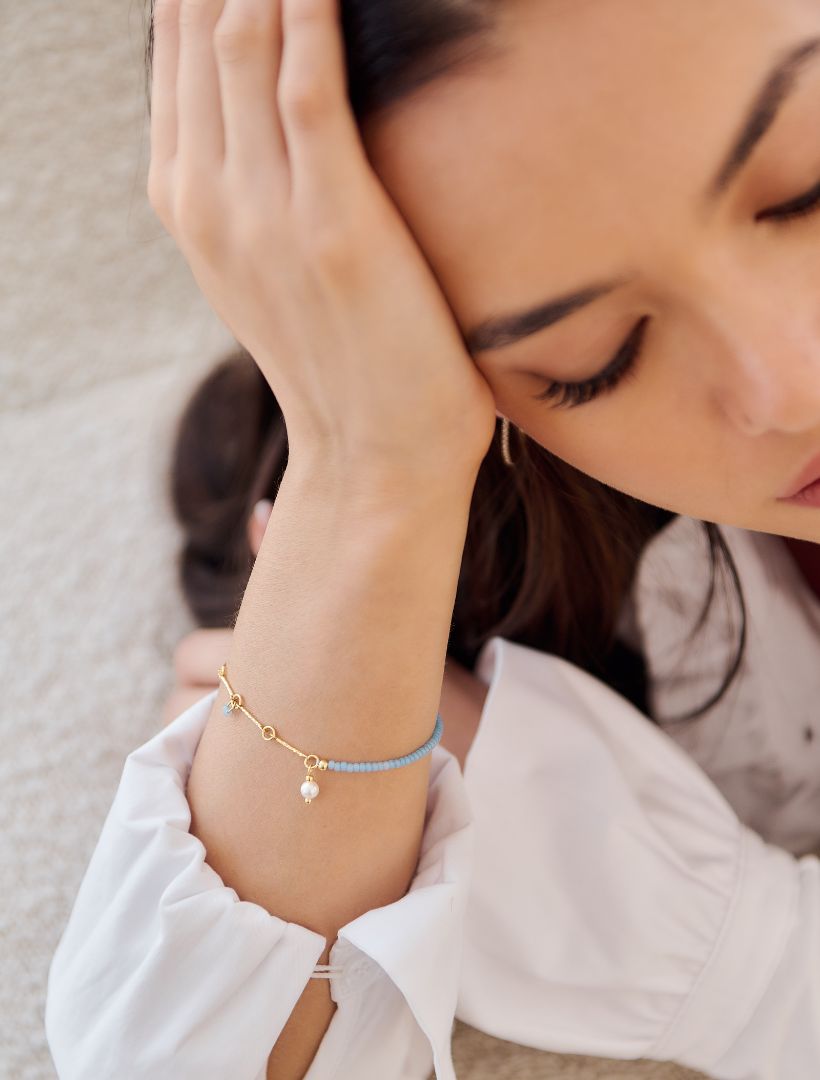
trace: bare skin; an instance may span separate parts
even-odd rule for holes
[[[787,222],[755,217],[814,188],[820,179],[820,54],[809,59],[775,121],[720,201],[705,207],[699,196],[717,171],[775,60],[820,35],[820,7],[812,0],[712,0],[705,2],[622,0],[513,0],[500,6],[502,40],[509,54],[431,84],[378,119],[365,133],[369,156],[436,271],[464,334],[493,315],[518,311],[592,283],[622,276],[631,282],[546,329],[500,349],[473,350],[474,359],[491,386],[499,409],[532,438],[585,472],[640,499],[698,518],[810,541],[820,541],[820,511],[777,501],[820,447],[820,212]],[[532,400],[553,380],[580,380],[599,373],[643,316],[649,317],[643,351],[631,376],[609,393],[572,408]]]
[[[820,35],[820,8],[809,0],[656,0],[509,0],[499,7],[501,53],[485,66],[438,80],[370,125],[364,141],[374,172],[365,169],[344,104],[334,6],[324,0],[285,0],[280,4],[255,0],[164,0],[149,196],[214,308],[257,361],[285,411],[292,457],[230,641],[227,666],[252,707],[288,717],[290,737],[339,757],[387,757],[424,739],[442,690],[447,639],[472,485],[494,429],[494,407],[563,459],[607,484],[678,513],[813,542],[820,540],[820,512],[778,501],[820,447],[820,213],[785,222],[769,213],[811,190],[820,175],[820,62],[807,63],[780,113],[719,202],[697,201],[723,162],[774,63]],[[289,796],[293,764],[280,754],[261,759],[253,731],[224,724],[220,692],[195,757],[188,787],[193,825],[215,870],[241,895],[326,937],[325,962],[338,929],[357,914],[403,896],[413,876],[423,825],[430,757],[361,785],[332,784],[309,814]],[[629,283],[514,345],[463,348],[484,321],[616,276]],[[270,1052],[268,1077],[303,1077],[334,1014],[326,983],[320,979],[308,984]],[[646,347],[629,380],[572,410],[532,399],[552,383],[594,376],[644,318]],[[314,866],[335,883],[333,891],[315,889]]]
[[[175,648],[173,665],[175,684],[163,707],[162,722],[165,726],[219,684],[215,673],[228,654],[233,633],[230,628],[198,628],[184,636]],[[463,770],[468,751],[478,728],[488,688],[486,684],[448,656],[446,664],[438,710],[446,721],[441,745],[455,756]],[[258,553],[267,523],[252,513],[247,528],[249,543],[254,556]]]

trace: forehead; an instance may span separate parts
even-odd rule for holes
[[[662,244],[678,224],[691,224],[695,197],[710,180],[735,136],[745,111],[777,55],[798,41],[802,31],[817,31],[820,16],[813,0],[584,0],[507,0],[498,6],[500,53],[484,64],[435,81],[362,129],[369,157],[431,263],[463,328],[490,315],[623,272],[643,260],[647,246]]]

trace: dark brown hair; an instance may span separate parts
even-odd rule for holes
[[[608,683],[648,714],[645,661],[616,636],[618,616],[633,584],[639,556],[650,539],[676,515],[622,493],[587,476],[529,439],[511,438],[516,468],[505,466],[496,437],[479,471],[473,495],[447,653],[470,670],[483,643],[495,635],[565,658]],[[209,372],[189,400],[178,425],[171,470],[171,500],[186,537],[179,559],[182,591],[198,624],[205,627],[232,627],[254,562],[247,535],[247,518],[259,497],[274,499],[287,462],[287,434],[279,405],[253,359],[240,345]],[[487,0],[341,0],[350,101],[359,123],[419,87],[470,59],[492,26]],[[702,627],[715,596],[719,575],[726,572],[740,608],[740,628],[737,654],[717,692],[677,720],[702,716],[726,691],[741,667],[746,635],[746,611],[737,570],[718,526],[703,522],[710,561],[710,580],[704,583],[704,604],[691,636]],[[148,105],[150,111],[153,0],[149,0],[146,58]]]

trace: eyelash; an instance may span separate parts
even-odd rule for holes
[[[534,400],[541,402],[556,400],[552,408],[572,408],[585,404],[603,394],[614,390],[628,378],[636,374],[638,360],[642,352],[649,317],[644,316],[638,323],[613,358],[600,373],[587,380],[576,382],[551,381],[545,390],[534,396]],[[814,188],[793,200],[756,215],[756,221],[775,220],[781,225],[816,213],[820,208],[820,182]]]

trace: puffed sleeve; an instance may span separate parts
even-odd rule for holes
[[[494,637],[480,653],[477,671],[491,685],[479,729],[463,770],[476,825],[472,891],[465,916],[463,969],[457,1016],[494,1036],[544,1050],[630,1060],[643,1058],[680,1063],[718,1080],[815,1080],[820,1074],[820,863],[815,855],[796,858],[743,825],[719,790],[684,750],[610,687],[561,659]]]
[[[203,843],[189,831],[192,814],[184,791],[195,751],[217,693],[214,689],[127,756],[117,790],[49,968],[45,1010],[47,1041],[61,1080],[226,1080],[264,1080],[271,1049],[311,976],[327,942],[324,936],[239,897],[208,864]],[[330,952],[330,993],[338,1005],[305,1079],[426,1080],[434,1066],[440,1080],[454,1080],[450,1043],[461,961],[461,933],[471,859],[472,823],[458,761],[439,744],[433,751],[424,834],[415,875],[407,893],[394,903],[367,911],[341,928]]]

